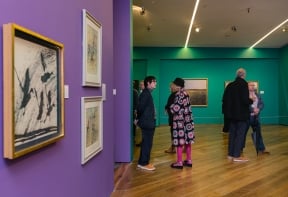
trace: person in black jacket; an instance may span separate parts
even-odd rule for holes
[[[175,147],[173,145],[173,115],[170,109],[170,107],[174,102],[176,91],[177,91],[174,83],[172,81],[170,84],[170,91],[171,91],[169,96],[167,100],[167,102],[165,106],[165,111],[168,115],[168,122],[170,129],[171,141],[171,145],[168,149],[163,152],[168,153],[176,153]]]
[[[229,83],[225,89],[223,97],[223,112],[225,117],[229,118],[230,122],[229,133],[228,154],[228,158],[236,162],[245,162],[249,160],[245,157],[241,157],[241,151],[243,144],[250,115],[249,107],[253,102],[253,100],[249,98],[248,84],[245,80],[246,72],[243,68],[239,68],[236,73],[236,78],[233,82]]]
[[[138,99],[138,93],[137,89],[134,88],[135,84],[135,81],[133,81],[133,113],[132,111],[133,116],[133,120],[137,119],[136,118],[137,113]],[[136,130],[136,126],[137,125],[133,124],[133,134],[134,144],[135,142]]]
[[[153,76],[147,76],[144,80],[144,84],[145,88],[139,96],[138,104],[137,109],[137,118],[135,122],[141,129],[142,131],[142,141],[140,150],[140,154],[137,167],[141,169],[152,171],[156,169],[155,168],[154,165],[149,163],[150,161],[150,157],[153,141],[154,134],[156,125],[156,117],[154,104],[153,99],[151,92],[156,88],[156,78]]]

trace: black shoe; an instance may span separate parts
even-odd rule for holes
[[[169,166],[171,166],[171,168],[179,169],[183,169],[183,165],[176,162],[174,163],[173,163]]]
[[[184,160],[183,165],[184,166],[188,167],[192,167],[192,163],[190,163],[186,160]]]
[[[135,143],[136,147],[140,147],[142,143],[143,142],[139,142],[141,143],[136,144]]]
[[[270,155],[270,152],[266,150],[262,150],[264,151],[260,151],[259,150],[258,155]]]

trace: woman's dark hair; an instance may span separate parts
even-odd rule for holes
[[[151,82],[156,80],[157,79],[153,76],[147,76],[146,78],[145,76],[144,83],[145,89],[148,85],[148,81],[150,84]]]

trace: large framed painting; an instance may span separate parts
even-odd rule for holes
[[[101,62],[102,56],[102,25],[85,9],[84,8],[82,12],[83,18],[83,28],[82,26],[83,32],[82,31],[83,41],[82,48],[83,58],[83,62],[82,85],[85,86],[90,86],[101,87],[101,80],[102,60]]]
[[[198,79],[184,79],[185,83],[185,89],[189,95],[190,97],[190,104],[193,106],[205,107],[208,106],[208,79],[206,78],[202,78]]]
[[[84,164],[97,154],[103,149],[103,119],[102,121],[103,113],[103,102],[102,97],[97,96],[99,97],[82,97],[81,100],[81,106],[82,110],[81,114],[82,126],[81,144],[82,150],[81,162],[82,166]]]
[[[3,97],[3,110],[4,118],[3,122],[4,128],[4,158],[13,159],[53,143],[64,137],[64,99],[63,90],[64,86],[63,81],[63,57],[64,45],[51,39],[13,23],[3,24]]]

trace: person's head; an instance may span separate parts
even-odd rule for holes
[[[176,92],[177,91],[176,86],[172,81],[170,84],[170,89],[171,93]]]
[[[176,89],[183,88],[184,88],[185,81],[181,78],[178,77],[174,79],[173,84],[175,84],[176,88]]]
[[[157,82],[155,77],[153,76],[147,76],[144,80],[144,84],[145,88],[151,89],[152,90],[156,88],[156,86]]]
[[[239,77],[244,79],[246,76],[246,70],[242,68],[239,68],[236,72],[236,77]]]
[[[256,86],[255,82],[248,82],[248,87],[250,92],[251,91],[252,93],[252,91],[256,91]]]
[[[144,84],[144,80],[141,80],[139,84],[139,87],[141,91],[145,88]]]

